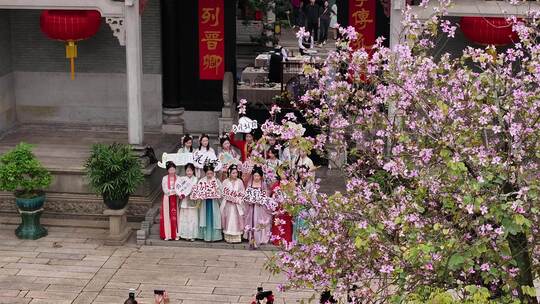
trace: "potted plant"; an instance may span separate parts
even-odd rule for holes
[[[115,210],[119,210],[124,208],[129,200],[129,196],[134,193],[143,180],[143,175],[141,165],[138,158],[133,152],[131,146],[123,144],[114,143],[110,145],[100,144],[93,145],[91,155],[87,161],[85,167],[90,186],[97,194],[102,196],[105,204],[109,208]]]
[[[45,199],[45,192],[42,190],[47,188],[51,182],[51,174],[44,168],[33,154],[31,150],[32,146],[25,143],[20,143],[13,149],[9,151],[0,157],[0,190],[14,192],[15,200],[22,218],[22,222],[15,231],[17,236],[22,239],[37,239],[47,235],[47,230],[40,223],[40,219]]]

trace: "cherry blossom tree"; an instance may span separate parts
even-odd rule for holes
[[[329,194],[317,193],[317,183],[308,190],[292,179],[283,179],[281,186],[286,210],[307,223],[295,242],[285,245],[270,267],[287,275],[288,283],[284,288],[303,287],[328,290],[342,296],[353,288],[357,303],[536,303],[533,281],[538,276],[540,191],[540,45],[538,41],[540,14],[535,12],[522,19],[512,18],[513,28],[519,35],[519,41],[505,51],[490,46],[483,48],[468,47],[457,57],[437,52],[435,40],[452,37],[457,27],[443,17],[450,1],[441,1],[440,12],[427,21],[417,21],[406,8],[404,21],[403,42],[392,49],[383,46],[383,39],[379,39],[371,51],[351,49],[348,44],[357,37],[353,28],[340,29],[343,39],[337,42],[338,50],[330,54],[321,68],[306,67],[304,73],[318,82],[318,87],[309,91],[293,104],[309,122],[321,131],[317,138],[306,138],[293,126],[294,116],[282,121],[270,120],[262,127],[266,133],[279,134],[301,150],[313,148],[319,153],[346,152],[347,160],[342,169],[347,178],[346,191]],[[274,107],[271,114],[280,112]]]

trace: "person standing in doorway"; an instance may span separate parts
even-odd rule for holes
[[[319,44],[322,45],[326,44],[327,37],[328,35],[328,31],[330,23],[331,15],[332,12],[328,1],[324,1],[323,7],[321,11],[320,20],[320,29]]]
[[[333,5],[332,3],[331,10],[330,27],[332,30],[332,36],[334,40],[337,40],[338,29],[338,25],[337,16],[338,8],[336,3],[334,3]]]
[[[303,1],[300,1],[299,5],[300,5],[299,7],[297,19],[297,23],[298,27],[305,27],[306,25],[306,23],[305,6]]]
[[[301,26],[298,21],[299,14],[300,12],[302,0],[291,0],[292,12],[292,27],[294,28],[297,26]]]
[[[310,3],[307,5],[306,10],[306,20],[307,30],[310,34],[311,38],[311,48],[313,47],[314,41],[318,39],[318,31],[320,23],[320,19],[321,11],[320,7],[315,3],[315,0],[310,0]]]

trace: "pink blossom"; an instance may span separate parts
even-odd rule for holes
[[[385,265],[381,266],[381,267],[379,271],[382,273],[386,273],[389,274],[393,272],[394,270],[393,266],[391,265]]]
[[[480,205],[480,211],[482,215],[484,215],[488,213],[488,208],[486,206],[482,205],[481,207]]]

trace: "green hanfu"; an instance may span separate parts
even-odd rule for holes
[[[201,202],[201,206],[199,210],[199,238],[205,241],[210,242],[215,241],[219,241],[223,239],[222,232],[221,219],[220,208],[221,198],[202,198]],[[202,183],[206,183],[215,182],[218,186],[218,192],[221,196],[221,184],[218,179],[214,177],[211,181],[205,176],[199,181],[199,185]]]

